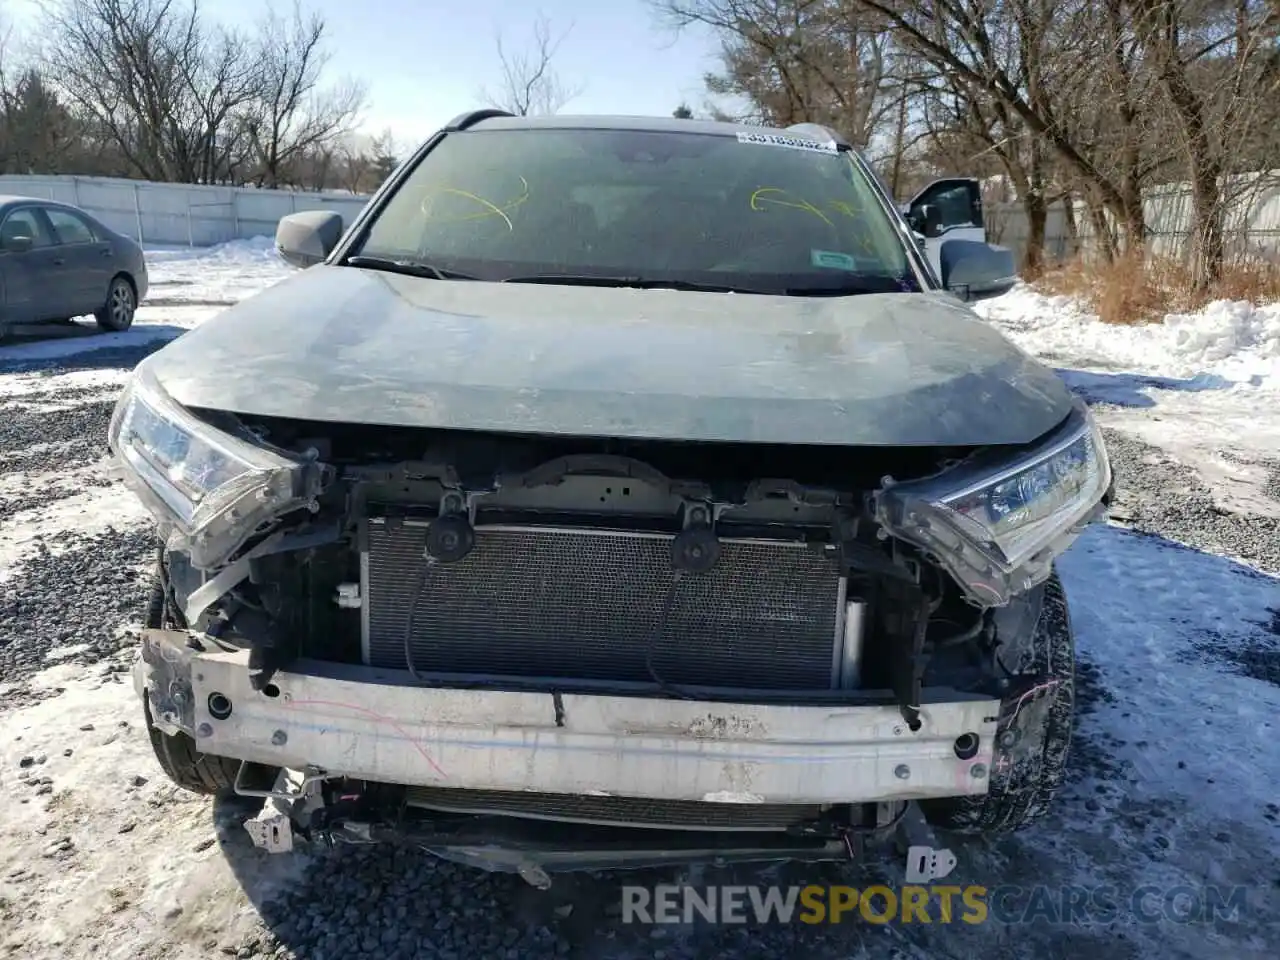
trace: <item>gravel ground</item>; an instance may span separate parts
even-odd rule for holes
[[[68,403],[59,395],[58,401],[67,405],[56,409],[46,409],[48,401],[33,402],[23,399],[9,399],[5,406],[5,418],[0,424],[0,455],[23,451],[38,444],[41,449],[57,446],[49,455],[24,458],[23,469],[31,472],[55,469],[65,466],[66,458],[61,454],[69,448],[82,458],[92,453],[95,459],[105,454],[105,439],[113,405],[111,401],[96,400],[78,403]]]
[[[109,488],[114,484],[110,479],[99,476],[79,476],[73,481],[51,482],[11,494],[0,492],[0,515],[12,516],[29,511],[34,511],[60,501],[69,499],[82,493],[88,487]],[[68,469],[81,467],[95,462],[87,459],[81,460],[68,461]]]
[[[1226,461],[1248,466],[1261,466],[1266,472],[1263,484],[1264,493],[1272,499],[1280,502],[1280,459],[1265,458],[1260,460],[1251,460],[1229,450],[1218,450],[1217,454]]]
[[[1157,448],[1116,430],[1104,429],[1105,438],[1119,482],[1119,495],[1111,517],[1138,530],[1170,539],[1198,549],[1239,559],[1269,573],[1280,573],[1280,519],[1245,515],[1223,508],[1216,503],[1211,491],[1198,477],[1194,470],[1180,463]],[[1269,488],[1267,493],[1277,500],[1276,491]]]
[[[254,908],[246,925],[223,917],[223,926],[188,934],[182,956],[276,957],[303,960],[443,958],[696,958],[869,958],[891,960],[980,956],[985,960],[1089,956],[1096,960],[1207,956],[1205,941],[1118,929],[1026,927],[1017,938],[976,928],[775,925],[762,928],[695,925],[649,929],[620,923],[620,875],[569,876],[543,894],[516,878],[454,866],[418,852],[381,847],[314,852],[300,881],[284,891],[259,881],[260,858],[236,826],[244,810],[223,804],[214,808],[219,850]],[[142,527],[84,536],[69,530],[47,535],[0,586],[0,677],[9,682],[27,679],[55,658],[99,666],[105,680],[125,669],[132,637],[124,632],[142,606],[152,538]],[[1119,740],[1087,732],[1077,738],[1071,779],[1048,831],[1060,830],[1070,855],[1058,856],[1017,838],[973,847],[972,871],[993,871],[1009,882],[1071,882],[1080,857],[1105,866],[1114,854],[1104,835],[1154,832],[1151,857],[1164,857],[1158,836],[1175,830],[1181,812],[1175,802],[1157,808],[1125,798],[1137,774],[1113,757]],[[1280,573],[1280,541],[1276,522],[1224,512],[1190,470],[1126,434],[1106,432],[1121,489],[1117,514],[1135,529],[1244,560],[1262,569]],[[19,469],[37,476],[83,464],[100,453],[111,405],[97,388],[78,388],[5,405],[14,412],[0,424],[0,453],[33,450]],[[896,862],[855,866],[752,868],[645,871],[627,878],[636,883],[841,883],[862,887],[873,882],[902,883]],[[140,838],[131,855],[148,864],[165,841],[164,818],[200,816],[201,804],[149,783],[150,771],[131,780],[137,792],[100,813],[103,835]],[[98,869],[75,859],[75,845],[45,826],[43,861],[0,880],[0,915],[16,927],[35,923],[42,910],[39,890],[55,890],[59,872]],[[50,824],[84,822],[85,812],[59,822],[57,762],[88,747],[69,743],[46,746],[48,763],[24,752],[20,787],[5,769],[0,791],[24,791],[23,805],[46,788]],[[0,374],[126,368],[159,345],[94,350],[67,359],[0,362]],[[1086,659],[1079,668],[1082,714],[1116,700],[1106,677]],[[1232,931],[1224,956],[1275,956],[1277,941],[1260,933],[1252,939]],[[86,948],[81,955],[176,956],[172,929],[146,951]],[[1275,681],[1275,647],[1259,639],[1258,668],[1250,674]],[[28,510],[42,493],[29,490],[0,499],[0,518],[16,504]],[[1223,658],[1244,648],[1227,636],[1205,640],[1204,650]],[[1259,835],[1236,840],[1266,862],[1266,840]],[[73,956],[69,948],[38,954],[34,941],[22,947],[22,956]],[[129,916],[129,884],[121,883],[120,916]],[[121,745],[115,733],[94,743],[112,751]],[[1266,870],[1242,853],[1245,872]],[[1280,813],[1273,805],[1259,815],[1274,824]],[[1264,638],[1280,632],[1274,623],[1260,627]],[[28,702],[10,691],[8,706]],[[182,913],[180,905],[164,915],[168,922]],[[160,832],[142,835],[148,821]],[[56,398],[66,409],[45,409]]]
[[[116,637],[118,626],[136,620],[145,600],[148,582],[144,572],[155,551],[155,538],[146,530],[116,531],[85,537],[68,532],[47,542],[42,540],[14,577],[0,584],[0,676],[7,682],[19,681],[48,666],[50,658],[93,664],[133,643],[129,637]]]

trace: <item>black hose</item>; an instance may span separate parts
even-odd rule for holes
[[[649,636],[645,651],[645,666],[650,678],[658,687],[660,691],[675,699],[690,700],[695,698],[684,692],[678,687],[669,683],[662,678],[653,662],[654,645],[660,640],[668,622],[675,603],[678,585],[682,577],[683,571],[676,569],[667,589],[660,614]]]
[[[940,649],[953,646],[967,642],[975,638],[982,632],[984,625],[984,620],[980,617],[971,627],[950,636],[934,641],[930,641],[929,645],[934,649]]]

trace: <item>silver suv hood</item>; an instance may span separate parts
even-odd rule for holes
[[[379,425],[650,439],[864,445],[972,445],[1029,443],[1062,421],[1071,408],[1071,395],[1055,373],[1030,358],[957,301],[938,293],[801,298],[420,279],[347,267],[317,265],[226,311],[144,360],[173,398],[187,406],[263,416]]]

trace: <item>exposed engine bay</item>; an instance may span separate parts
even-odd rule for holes
[[[1026,451],[926,447],[848,448],[538,437],[295,422],[174,409],[189,437],[211,427],[221,439],[197,456],[124,404],[118,449],[177,450],[134,457],[140,495],[164,488],[152,466],[191,461],[174,482],[219,493],[168,523],[169,500],[155,506],[164,533],[158,590],[135,677],[154,726],[232,764],[235,792],[265,798],[264,814],[246,824],[260,845],[279,850],[292,829],[361,842],[400,836],[449,858],[520,871],[699,858],[852,857],[855,842],[925,828],[915,801],[984,795],[997,755],[1006,765],[1047,720],[1045,693],[1058,686],[1035,649],[1044,582],[1056,556],[1098,509],[1097,488],[1110,478],[1083,413]],[[226,447],[265,466],[224,477]],[[940,477],[965,500],[939,498],[931,487]],[[990,540],[972,532],[980,520],[998,531]],[[1036,533],[1031,545],[1016,540],[1021,527]]]
[[[334,472],[318,501],[242,551],[246,576],[217,597],[208,597],[207,576],[185,564],[180,551],[169,553],[175,607],[214,637],[252,648],[255,683],[267,684],[273,672],[298,657],[408,671],[417,681],[434,685],[589,691],[663,697],[787,702],[898,703],[908,724],[917,723],[921,687],[934,654],[967,646],[988,656],[946,683],[981,684],[997,640],[990,612],[968,601],[949,575],[910,545],[886,536],[869,514],[868,495],[888,474],[903,481],[934,474],[971,452],[958,449],[837,450],[497,437],[257,420],[243,425],[267,445],[311,456]],[[200,611],[189,602],[201,593],[211,601]]]

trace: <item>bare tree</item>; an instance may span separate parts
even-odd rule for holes
[[[354,136],[347,136],[337,148],[337,159],[338,181],[341,188],[356,194],[363,192],[372,171],[374,159],[369,144]]]
[[[1259,115],[1258,105],[1272,103],[1280,96],[1280,9],[1274,3],[1257,0],[1236,0],[1229,4],[1200,0],[1132,0],[1134,30],[1174,114],[1190,177],[1193,218],[1189,249],[1194,292],[1203,291],[1219,278],[1225,256],[1223,177],[1233,166],[1229,155],[1250,136],[1259,118],[1273,127],[1274,115]]]
[[[183,111],[189,118],[187,135],[175,139],[176,169],[198,182],[239,182],[251,148],[240,121],[241,116],[255,101],[260,74],[249,37],[240,32],[217,29],[207,33],[198,29],[192,39],[189,56],[182,58],[180,68],[185,87]]]
[[[121,158],[122,172],[152,180],[187,182],[256,182],[269,187],[301,182],[302,159],[306,156],[307,179],[315,179],[318,159],[352,126],[364,102],[364,89],[353,81],[322,88],[324,23],[319,17],[306,17],[295,7],[291,20],[269,14],[255,33],[206,24],[196,0],[51,0],[45,9],[43,79],[77,116],[85,132]]]
[[[259,71],[257,98],[244,123],[254,149],[255,178],[260,185],[273,188],[297,179],[289,167],[302,156],[332,147],[350,131],[363,108],[366,94],[362,85],[348,80],[330,88],[321,88],[320,77],[330,58],[324,47],[325,21],[318,15],[305,16],[297,5],[287,23],[271,11],[262,23],[256,49]]]
[[[389,128],[373,137],[364,134],[353,134],[343,138],[333,152],[334,162],[332,169],[335,183],[341,188],[357,194],[372,194],[398,165],[398,147]]]
[[[755,119],[780,127],[800,122],[822,123],[839,130],[859,147],[867,145],[893,104],[882,92],[889,68],[887,41],[881,24],[848,16],[846,0],[651,0],[652,5],[677,29],[696,24],[711,28],[721,38],[722,71],[706,79],[712,93],[745,98],[757,108]]]
[[[173,15],[170,4],[162,0],[67,0],[46,10],[45,35],[56,37],[46,54],[48,66],[65,95],[111,139],[138,176],[158,180],[178,179],[172,151],[165,142],[180,124],[185,88],[182,76],[190,70],[184,61],[192,56],[191,41],[198,24],[194,8],[181,18]]]
[[[65,98],[118,151],[133,174],[157,181],[207,182],[228,176],[235,147],[224,124],[252,99],[255,68],[246,39],[234,31],[206,28],[194,3],[187,6],[173,0],[63,0],[45,10],[46,74]]]
[[[567,84],[553,68],[554,58],[573,27],[568,28],[557,36],[552,33],[550,21],[540,13],[533,23],[531,42],[523,51],[509,51],[499,30],[495,38],[501,73],[501,84],[497,92],[481,91],[482,98],[491,105],[519,116],[554,114],[583,92],[583,86]]]
[[[1041,81],[1057,90],[1068,90],[1091,66],[1098,53],[1093,36],[1080,28],[1094,4],[1089,0],[1075,0],[1054,4],[1025,0],[1006,5],[967,4],[958,0],[849,0],[853,4],[880,18],[892,28],[896,41],[948,74],[1005,106],[1016,117],[1083,182],[1100,197],[1102,204],[1125,226],[1127,239],[1140,245],[1145,237],[1145,218],[1141,204],[1125,193],[1114,176],[1060,121],[1058,111],[1062,101],[1043,86],[1038,95],[1019,74],[1019,64],[1052,57],[1054,73],[1041,73]]]

